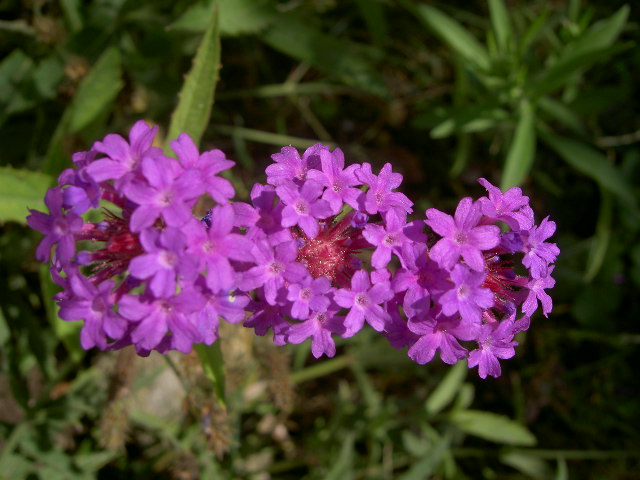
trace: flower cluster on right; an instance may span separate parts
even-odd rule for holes
[[[500,361],[515,356],[515,334],[528,328],[530,319],[539,306],[546,317],[553,305],[546,291],[555,284],[551,276],[559,249],[548,241],[555,231],[555,223],[546,218],[537,226],[528,199],[518,187],[503,192],[481,178],[488,195],[478,199],[462,198],[453,216],[431,207],[423,219],[409,220],[413,203],[397,190],[403,178],[387,162],[377,174],[369,163],[345,166],[343,151],[316,144],[301,154],[293,147],[283,147],[266,169],[267,184],[255,184],[248,203],[235,201],[231,183],[215,175],[233,165],[219,149],[201,154],[185,133],[171,144],[177,158],[166,155],[151,145],[157,131],[140,122],[132,130],[129,141],[111,134],[88,151],[74,155],[75,168],[66,170],[46,196],[50,214],[32,211],[28,224],[45,235],[36,253],[41,261],[51,263],[51,274],[63,291],[56,295],[62,319],[83,321],[82,346],[111,350],[133,344],[140,355],[171,350],[189,351],[194,343],[210,344],[217,340],[219,319],[239,323],[263,336],[271,329],[275,344],[310,342],[314,357],[336,355],[335,337],[352,337],[366,325],[383,334],[394,348],[408,348],[408,356],[419,364],[430,362],[437,352],[448,365],[466,359],[482,378],[501,375]],[[204,195],[216,204],[203,219],[193,216],[194,205]]]

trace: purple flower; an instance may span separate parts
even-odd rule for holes
[[[145,229],[140,236],[140,242],[147,253],[138,256],[132,259],[129,265],[129,269],[132,276],[139,279],[148,280],[150,289],[155,297],[169,297],[175,293],[177,284],[177,274],[188,279],[193,279],[197,272],[197,258],[185,254],[186,244],[186,239],[180,230],[173,228],[167,228],[161,233],[155,230]]]
[[[264,288],[265,298],[270,305],[276,305],[278,296],[285,285],[285,281],[292,282],[297,282],[303,279],[307,274],[307,268],[295,261],[297,254],[296,244],[292,241],[278,244],[274,247],[270,246],[266,240],[256,241],[253,251],[256,266],[243,273],[239,286],[242,290],[247,291],[262,287]]]
[[[397,302],[390,302],[388,310],[391,318],[385,324],[384,335],[392,346],[397,349],[401,349],[415,344],[419,337],[408,328],[407,321],[403,319],[398,310]]]
[[[345,333],[344,318],[336,315],[338,310],[333,308],[323,312],[313,312],[311,316],[303,322],[290,326],[287,339],[290,343],[297,344],[304,342],[307,338],[311,337],[311,350],[315,358],[320,358],[324,353],[328,357],[332,357],[336,354],[336,349],[332,334],[342,335]]]
[[[363,231],[363,235],[368,242],[376,247],[371,258],[371,263],[374,268],[385,268],[390,261],[392,252],[401,259],[401,250],[414,242],[422,242],[426,241],[426,237],[421,231],[422,226],[417,221],[406,224],[406,214],[403,212],[397,213],[393,209],[384,214],[385,222],[384,226],[370,224],[365,227]]]
[[[150,158],[146,156],[141,163],[141,170],[145,181],[137,179],[132,181],[124,187],[124,192],[128,198],[138,204],[131,217],[130,223],[132,231],[139,232],[143,229],[151,226],[157,218],[162,218],[168,226],[180,227],[192,217],[192,208],[200,193],[197,189],[193,190],[194,176],[183,174],[182,168],[172,159],[165,157]]]
[[[329,148],[320,144],[316,144],[306,150],[301,158],[297,150],[290,146],[286,146],[281,149],[280,153],[273,154],[271,158],[276,162],[268,166],[265,171],[267,175],[267,182],[272,185],[279,186],[287,183],[293,181],[300,183],[304,182],[307,177],[307,171],[311,168],[319,168],[318,155],[320,151]]]
[[[484,272],[474,272],[462,265],[457,264],[450,273],[451,279],[454,284],[453,288],[443,294],[438,301],[442,308],[442,312],[446,315],[451,316],[458,312],[465,321],[478,324],[481,322],[482,311],[493,306],[493,293],[488,289],[481,286],[484,282],[485,276]]]
[[[310,309],[315,312],[324,312],[329,306],[330,300],[327,295],[331,289],[331,285],[329,279],[325,277],[320,277],[316,279],[308,276],[298,283],[292,283],[288,289],[287,299],[292,302],[291,307],[291,316],[295,318],[303,320],[308,318]]]
[[[248,306],[247,310],[253,313],[245,321],[243,325],[248,328],[254,328],[256,334],[260,336],[265,336],[270,327],[273,331],[273,339],[275,345],[282,346],[286,344],[286,336],[289,328],[289,324],[285,318],[285,311],[283,307],[279,305],[272,305],[263,301],[254,301]]]
[[[59,314],[60,318],[69,321],[85,320],[80,337],[81,345],[85,350],[95,346],[105,350],[108,346],[107,337],[116,340],[122,337],[125,331],[127,322],[113,310],[115,297],[112,293],[114,283],[110,281],[104,282],[96,287],[84,277],[78,274],[69,276],[69,288],[71,295],[59,302],[60,309]]]
[[[205,305],[205,298],[194,289],[185,289],[178,294],[169,298],[140,297],[132,295],[124,295],[119,303],[119,313],[123,316],[136,324],[130,335],[132,341],[136,346],[148,351],[156,349],[167,335],[171,335],[171,347],[186,353],[191,351],[192,343],[201,343],[202,339],[195,320],[192,314],[202,309]]]
[[[262,238],[269,238],[269,243],[273,245],[287,241],[291,241],[292,237],[289,229],[285,229],[281,224],[284,205],[278,201],[274,187],[259,184],[255,184],[252,189],[250,195],[253,205],[233,203],[235,215],[239,223],[248,226],[246,237],[251,239]]]
[[[299,190],[293,182],[276,187],[276,192],[285,205],[286,205],[282,212],[282,219],[281,223],[283,227],[291,227],[298,224],[308,237],[313,238],[317,236],[319,231],[318,219],[323,219],[331,216],[331,209],[327,201],[319,199],[320,194],[322,191],[322,186],[313,180],[307,180]]]
[[[530,229],[525,248],[525,254],[522,260],[523,265],[530,269],[533,278],[540,278],[547,275],[549,265],[554,262],[559,253],[559,249],[555,243],[544,242],[555,233],[556,227],[555,222],[551,221],[546,217],[538,227],[535,226]]]
[[[145,154],[155,157],[161,154],[161,149],[151,147],[158,130],[158,126],[150,127],[143,121],[137,121],[129,133],[129,143],[118,134],[108,134],[102,142],[96,142],[92,149],[108,156],[95,161],[87,166],[87,172],[92,179],[99,183],[108,180],[126,179],[130,173],[137,169],[141,159]]]
[[[461,330],[459,320],[439,317],[439,319],[429,318],[419,321],[410,320],[407,327],[420,338],[409,348],[408,353],[410,358],[419,364],[426,364],[432,360],[437,350],[439,350],[442,361],[448,364],[455,364],[457,361],[466,357],[467,350],[458,343],[457,335]],[[461,333],[466,333],[463,328]]]
[[[332,210],[333,215],[339,213],[345,203],[349,205],[354,209],[358,210],[358,198],[361,193],[360,189],[353,187],[361,184],[355,174],[359,167],[358,165],[354,164],[344,168],[344,153],[337,147],[332,153],[327,149],[321,149],[319,153],[322,169],[322,171],[316,170],[309,170],[307,174],[307,178],[314,180],[326,188],[323,194],[322,198],[328,202]]]
[[[473,202],[471,198],[467,197],[460,200],[454,218],[434,208],[426,210],[427,220],[424,222],[442,237],[431,249],[430,256],[446,269],[450,271],[461,256],[470,268],[481,272],[485,267],[482,251],[492,249],[500,243],[500,228],[494,225],[487,225],[477,226],[482,215],[478,204]]]
[[[206,276],[207,286],[214,292],[221,290],[229,290],[236,286],[236,272],[230,262],[232,260],[249,262],[253,260],[252,250],[253,242],[238,233],[232,233],[234,226],[234,208],[229,204],[221,206],[217,206],[212,209],[209,217],[210,227],[205,230],[200,222],[192,223],[192,228],[187,229],[187,234],[189,238],[188,251],[199,259],[201,268],[206,267],[207,271]]]
[[[391,191],[400,185],[402,181],[402,174],[392,172],[392,167],[390,163],[386,163],[382,168],[378,176],[373,174],[371,165],[365,162],[360,169],[355,172],[358,180],[369,187],[368,191],[360,197],[365,209],[369,214],[383,213],[391,209],[397,209],[406,213],[411,213],[413,203],[402,193]]]
[[[177,140],[170,142],[170,146],[177,155],[183,168],[187,171],[191,171],[196,174],[191,177],[196,181],[191,188],[197,188],[201,185],[202,191],[208,193],[214,201],[223,204],[233,197],[235,193],[232,184],[226,179],[216,175],[222,171],[229,169],[235,165],[234,161],[227,160],[224,153],[220,150],[216,149],[205,152],[201,155],[193,141],[186,133],[181,133]]]
[[[30,210],[30,214],[27,218],[27,222],[30,227],[45,235],[36,249],[36,258],[43,263],[49,262],[51,247],[57,243],[56,259],[63,264],[68,263],[75,253],[75,241],[74,234],[80,232],[84,225],[83,219],[73,212],[64,213],[62,209],[63,199],[63,193],[59,188],[49,189],[45,195],[45,204],[51,213],[47,214],[34,210]]]
[[[500,189],[494,186],[484,178],[481,178],[477,181],[484,186],[488,192],[488,198],[483,197],[478,200],[483,214],[489,218],[502,221],[506,223],[514,230],[529,230],[533,225],[533,212],[529,205],[529,197],[522,195],[521,189],[517,187],[510,188],[503,194]]]
[[[245,318],[245,309],[249,303],[250,299],[245,295],[237,294],[237,292],[219,291],[215,293],[205,290],[205,295],[206,303],[202,309],[193,313],[192,316],[195,317],[195,322],[203,343],[210,345],[218,339],[219,321],[220,317],[230,323],[239,323]]]
[[[543,290],[554,287],[555,281],[551,276],[554,267],[550,267],[548,270],[548,275],[545,277],[532,279],[528,282],[527,287],[529,291],[527,296],[522,305],[522,310],[527,316],[531,316],[538,307],[538,299],[542,305],[542,309],[544,315],[546,318],[552,309],[552,298]]]
[[[501,373],[501,368],[498,359],[508,359],[514,356],[515,352],[514,347],[518,344],[513,340],[513,322],[510,320],[505,320],[501,322],[488,323],[483,325],[477,340],[479,348],[470,352],[468,359],[468,368],[479,367],[479,376],[484,379],[489,375],[497,378]]]
[[[361,329],[365,320],[377,331],[382,331],[386,321],[389,321],[389,314],[382,308],[380,304],[391,299],[393,295],[388,282],[381,282],[372,287],[370,282],[368,273],[363,270],[358,270],[352,277],[350,289],[340,289],[336,291],[334,299],[337,304],[345,308],[349,309],[345,322],[346,331],[344,337],[351,337]]]

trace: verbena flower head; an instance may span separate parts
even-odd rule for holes
[[[431,207],[422,218],[409,218],[414,205],[399,189],[403,178],[387,162],[376,175],[370,163],[345,165],[344,152],[318,143],[301,153],[290,145],[272,156],[273,163],[265,169],[267,184],[254,184],[248,202],[233,201],[233,186],[217,174],[233,165],[219,149],[201,153],[186,133],[170,143],[175,159],[152,145],[157,129],[138,121],[126,139],[110,134],[87,151],[73,155],[74,167],[60,174],[58,185],[48,192],[44,201],[50,213],[31,211],[28,225],[45,235],[35,253],[38,259],[51,264],[52,278],[63,290],[56,296],[63,320],[84,320],[80,341],[84,348],[116,349],[133,344],[140,355],[175,350],[188,352],[194,343],[210,344],[218,339],[219,319],[253,328],[258,336],[271,334],[276,345],[309,341],[314,357],[336,355],[336,337],[351,337],[369,325],[420,365],[438,356],[448,365],[467,359],[470,368],[477,366],[481,377],[501,375],[500,362],[515,355],[515,334],[529,327],[531,316],[540,308],[546,317],[552,310],[553,265],[560,250],[548,240],[555,231],[555,223],[546,218],[537,226],[528,199],[517,187],[503,192],[484,179],[478,179],[488,194],[478,199],[462,198],[453,215]],[[195,205],[205,195],[215,204],[202,219],[194,215]]]
[[[46,262],[51,257],[52,278],[65,290],[60,297],[61,317],[67,320],[84,320],[81,338],[83,347],[118,348],[133,344],[140,355],[146,355],[152,350],[167,351],[171,348],[189,352],[193,343],[211,343],[215,338],[209,330],[217,320],[201,315],[209,300],[224,291],[227,296],[235,286],[239,272],[229,262],[236,258],[250,259],[250,250],[242,235],[234,231],[235,215],[229,206],[214,211],[210,228],[192,213],[201,194],[215,191],[213,200],[224,202],[233,195],[233,189],[227,180],[215,175],[234,164],[217,151],[199,155],[190,139],[184,135],[172,143],[179,159],[166,156],[153,143],[158,128],[139,121],[131,130],[128,141],[118,135],[108,135],[89,150],[73,155],[74,168],[66,170],[60,175],[57,186],[48,191],[45,201],[50,213],[31,211],[28,224],[45,235],[36,252],[38,259]],[[213,270],[222,275],[211,280]]]

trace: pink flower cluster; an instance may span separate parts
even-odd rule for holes
[[[432,360],[436,352],[449,365],[466,358],[470,367],[478,366],[480,377],[501,375],[499,360],[514,357],[515,334],[528,328],[530,318],[540,305],[546,317],[553,305],[545,290],[553,287],[553,263],[560,250],[547,240],[555,231],[555,223],[546,219],[536,226],[528,199],[517,187],[503,193],[484,179],[478,180],[487,190],[486,197],[461,199],[454,216],[429,208],[425,219],[409,221],[413,203],[397,190],[403,178],[387,162],[377,174],[369,163],[345,166],[343,151],[318,144],[302,153],[285,146],[266,169],[267,184],[254,184],[248,203],[233,201],[234,187],[218,174],[234,165],[217,149],[200,154],[186,133],[170,144],[176,159],[152,146],[157,129],[138,121],[127,139],[111,134],[87,151],[73,155],[74,168],[61,173],[57,187],[49,190],[45,199],[49,214],[32,210],[27,223],[45,235],[35,254],[40,261],[51,264],[52,279],[63,289],[56,297],[63,320],[84,320],[80,341],[84,348],[116,349],[133,344],[140,355],[176,349],[188,353],[194,343],[212,344],[218,337],[219,319],[253,328],[259,336],[271,331],[276,345],[310,341],[314,357],[336,355],[335,337],[352,337],[367,324],[399,348],[408,347],[408,355],[420,365]],[[202,220],[193,214],[197,201],[207,196],[216,203]]]

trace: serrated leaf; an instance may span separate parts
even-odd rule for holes
[[[220,43],[218,23],[218,8],[215,7],[209,19],[209,23],[196,53],[192,67],[186,78],[179,95],[179,102],[173,113],[167,137],[167,141],[175,140],[180,133],[184,132],[190,135],[195,144],[198,145],[209,122],[220,65]]]
[[[510,445],[531,446],[536,444],[536,438],[526,427],[504,416],[482,411],[472,410],[453,411],[449,418],[451,422],[467,433],[474,436],[498,443]]]
[[[90,71],[80,84],[72,103],[68,126],[69,132],[74,133],[85,127],[94,120],[115,101],[118,94],[124,85],[122,79],[120,51],[115,47],[110,47],[103,53]]]
[[[386,86],[374,64],[363,53],[373,51],[344,40],[339,39],[323,33],[311,25],[292,15],[279,15],[268,29],[260,35],[262,40],[275,49],[301,61],[307,62],[323,72],[337,76],[346,84],[378,96],[385,98],[389,96]]]
[[[425,404],[426,411],[432,415],[438,413],[452,401],[458,393],[466,377],[468,369],[466,362],[461,361],[452,367],[433,392],[429,396]]]
[[[541,137],[543,141],[559,154],[569,165],[578,171],[590,177],[607,190],[620,199],[631,208],[636,208],[636,200],[631,188],[620,172],[602,153],[579,141],[562,137],[546,132],[541,132]]]
[[[14,221],[25,224],[29,209],[45,210],[44,196],[52,181],[51,177],[43,173],[17,169],[9,167],[0,167],[0,222]]]
[[[503,191],[512,187],[520,185],[529,173],[535,156],[536,147],[535,114],[533,109],[529,103],[524,103],[521,108],[521,115],[517,125],[515,133],[506,158],[504,170],[501,181],[501,187]]]
[[[490,66],[489,56],[484,46],[460,24],[457,21],[435,8],[425,4],[420,4],[415,7],[415,12],[421,22],[435,33],[444,43],[470,63],[475,65],[483,70],[488,70]]]

